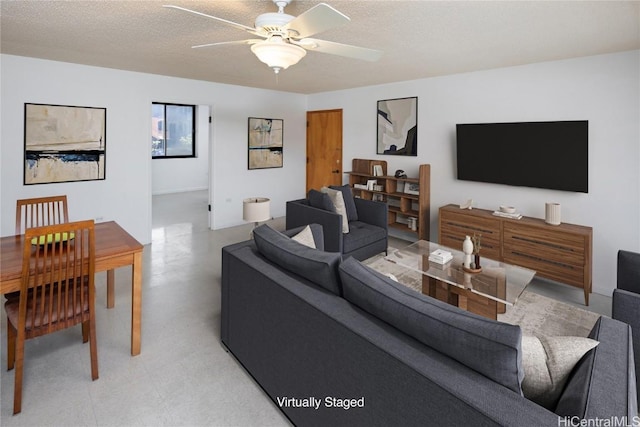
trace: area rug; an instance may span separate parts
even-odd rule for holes
[[[600,315],[529,291],[525,290],[514,306],[508,306],[506,313],[498,315],[498,320],[507,323],[519,325],[525,335],[566,336],[587,336]],[[422,292],[421,288],[422,278],[418,272],[411,271],[385,260],[383,256],[379,255],[364,261],[364,264],[384,274],[392,274],[402,284],[418,292]]]

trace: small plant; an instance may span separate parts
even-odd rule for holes
[[[472,238],[473,246],[473,254],[478,256],[481,248],[481,234],[475,234],[475,232]]]

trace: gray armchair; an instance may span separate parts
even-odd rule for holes
[[[353,198],[357,214],[357,220],[349,221],[349,233],[343,233],[342,228],[343,216],[326,209],[311,206],[309,199],[303,199],[288,201],[286,205],[286,230],[309,224],[316,223],[323,226],[324,242],[324,250],[330,252],[339,252],[345,256],[352,256],[360,261],[382,252],[386,253],[388,244],[388,212],[386,203],[355,198]]]
[[[635,361],[636,383],[638,390],[640,390],[640,383],[639,379],[640,371],[640,253],[636,253],[622,250],[618,251],[617,268],[617,288],[613,291],[612,312],[612,318],[625,322],[631,326]]]

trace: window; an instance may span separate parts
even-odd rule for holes
[[[152,158],[168,158],[195,157],[195,146],[196,142],[195,133],[195,105],[190,105],[159,103],[152,103],[152,144],[151,148],[152,154]]]

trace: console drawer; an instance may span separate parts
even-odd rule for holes
[[[481,235],[481,256],[491,259],[498,260],[501,258],[500,247],[500,223],[498,219],[477,217],[471,222],[469,220],[469,215],[452,212],[446,212],[440,211],[439,226],[440,234],[439,243],[443,245],[456,249],[461,250],[463,241],[467,235],[471,237],[475,235]]]
[[[585,282],[586,244],[584,236],[544,227],[531,226],[524,224],[517,224],[505,223],[503,230],[503,255],[504,261],[536,270],[539,275],[575,286],[583,287]]]

